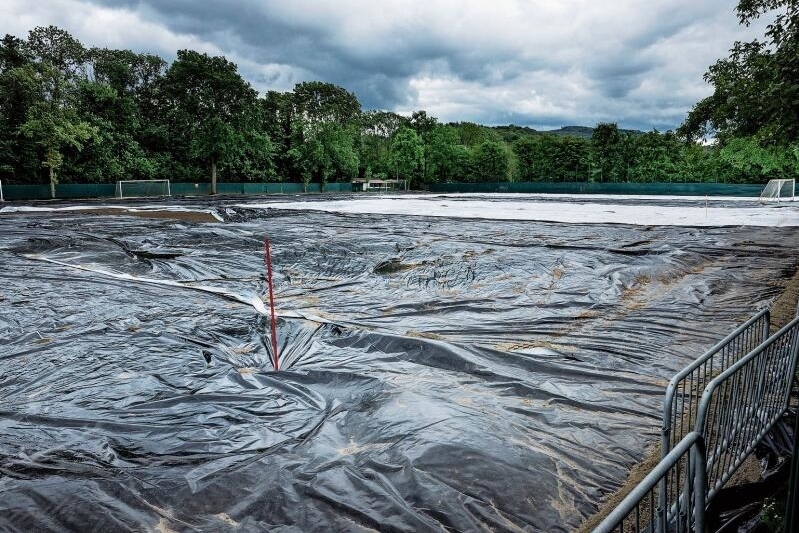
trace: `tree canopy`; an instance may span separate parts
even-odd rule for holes
[[[711,66],[705,78],[715,87],[712,95],[696,104],[677,133],[628,131],[611,122],[589,127],[569,126],[547,133],[523,126],[488,126],[467,122],[443,123],[421,108],[405,116],[386,110],[363,110],[357,96],[345,88],[323,81],[303,81],[287,92],[271,91],[259,95],[228,58],[182,49],[171,64],[157,56],[129,50],[86,48],[66,31],[52,26],[33,28],[25,39],[7,35],[0,41],[0,179],[9,183],[40,183],[105,182],[127,179],[167,178],[175,181],[210,182],[213,192],[218,178],[228,181],[286,181],[324,184],[362,178],[400,177],[421,188],[432,182],[477,181],[755,181],[796,174],[799,97],[796,2],[741,1],[737,11],[743,24],[780,10],[763,41],[735,44],[729,57]],[[700,146],[691,141],[708,132],[720,140],[717,146]]]
[[[718,60],[705,75],[705,80],[713,86],[713,93],[696,104],[678,131],[690,140],[709,134],[716,136],[723,143],[732,138],[751,137],[763,144],[784,145],[795,143],[799,132],[799,2],[792,0],[740,0],[737,9],[740,22],[746,25],[763,16],[777,11],[762,40],[734,43],[728,58]]]

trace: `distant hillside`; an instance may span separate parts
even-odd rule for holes
[[[506,126],[495,126],[490,128],[495,131],[507,142],[512,142],[521,137],[529,135],[550,135],[562,137],[591,138],[594,128],[583,126],[566,126],[553,130],[537,130],[524,126],[508,125]],[[644,133],[638,130],[620,129],[620,133],[628,133],[638,135]]]
[[[555,130],[545,130],[540,132],[543,134],[561,136],[568,136],[582,138],[590,138],[595,128],[583,126],[565,126]]]

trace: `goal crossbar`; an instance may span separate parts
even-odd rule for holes
[[[120,180],[116,182],[115,195],[118,198],[146,197],[159,196],[171,196],[170,180],[166,179],[158,180]]]

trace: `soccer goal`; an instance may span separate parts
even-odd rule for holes
[[[767,183],[760,196],[760,202],[771,201],[779,201],[785,199],[789,199],[793,201],[795,193],[795,179],[772,179]]]
[[[167,178],[162,180],[121,180],[116,182],[115,196],[118,198],[129,198],[148,197],[171,196],[170,187],[170,182]]]

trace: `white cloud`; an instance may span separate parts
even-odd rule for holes
[[[659,0],[618,0],[611,4],[585,0],[493,0],[385,0],[377,3],[360,0],[321,1],[239,0],[226,3],[191,3],[178,0],[6,0],[0,6],[0,31],[23,37],[35,26],[53,24],[69,31],[86,45],[125,48],[156,53],[171,61],[177,49],[188,48],[229,57],[258,90],[289,90],[299,81],[316,80],[333,82],[357,93],[364,105],[402,111],[424,109],[441,120],[498,123],[510,118],[518,124],[537,125],[585,124],[609,120],[644,129],[676,127],[692,104],[710,92],[701,75],[717,58],[724,57],[734,41],[762,35],[764,22],[748,29],[740,27],[728,0]]]

